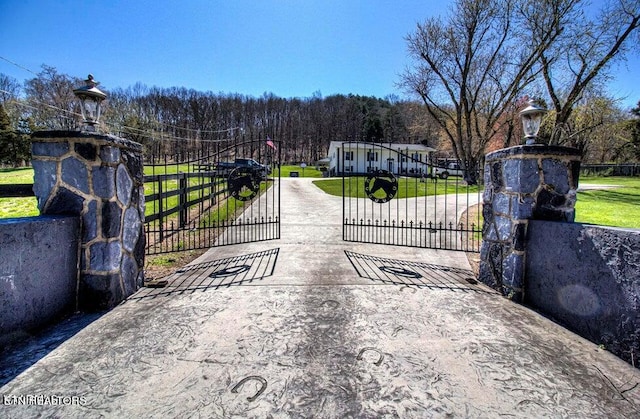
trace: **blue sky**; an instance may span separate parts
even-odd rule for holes
[[[180,86],[198,90],[259,96],[268,91],[280,97],[309,97],[318,90],[325,96],[337,93],[384,97],[390,94],[406,97],[395,85],[408,62],[404,37],[415,29],[416,23],[430,16],[445,14],[451,1],[415,0],[220,0],[145,1],[123,0],[54,0],[0,0],[0,56],[36,73],[43,63],[55,67],[59,72],[84,78],[91,72],[105,89],[128,86],[141,82],[149,86]],[[640,52],[627,63],[616,67],[613,81],[609,84],[610,92],[617,96],[630,96],[623,104],[630,107],[640,100]],[[22,81],[34,76],[30,73],[0,58],[0,71]]]

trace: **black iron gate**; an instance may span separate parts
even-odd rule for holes
[[[453,162],[438,161],[432,157],[434,150],[422,145],[402,145],[354,142],[344,142],[339,152],[337,172],[343,176],[343,240],[348,241],[475,252],[479,252],[482,233],[481,213],[478,209],[481,201],[479,186],[470,186],[465,183],[461,172]]]
[[[174,156],[164,156],[161,162],[157,161],[145,164],[144,186],[145,190],[145,208],[146,254],[154,254],[181,251],[260,241],[280,239],[280,143],[274,140],[251,141],[216,143],[215,151],[205,155],[199,150],[185,153],[179,159]]]

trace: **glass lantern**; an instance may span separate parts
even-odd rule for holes
[[[543,117],[547,110],[531,100],[528,107],[527,107],[520,112],[520,116],[522,120],[525,137],[527,145],[535,144]]]
[[[73,90],[73,92],[79,99],[81,103],[81,110],[84,123],[88,131],[95,131],[95,126],[98,124],[101,112],[101,102],[106,98],[106,94],[101,91],[97,88],[98,82],[96,82],[90,73],[85,81],[85,86],[83,86]]]

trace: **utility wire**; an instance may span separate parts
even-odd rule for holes
[[[210,140],[173,136],[166,132],[162,131],[149,131],[144,129],[132,127],[112,122],[103,121],[104,124],[113,127],[115,131],[119,131],[121,132],[127,130],[135,132],[137,135],[154,140],[167,141],[174,141],[178,142],[183,141],[197,141],[205,143],[220,143],[229,141],[228,139],[214,140]],[[32,99],[28,100],[30,102],[72,115],[73,116],[59,115],[59,117],[70,119],[76,119],[82,115],[62,108]],[[20,101],[14,100],[13,102],[18,106],[34,110],[39,110],[39,108]],[[233,130],[232,129],[218,131],[220,133]],[[9,93],[1,89],[0,92]],[[176,127],[178,129],[182,128]]]
[[[1,59],[19,68],[35,75],[38,76],[38,74],[29,69],[14,62],[4,57],[0,56],[0,60]]]
[[[212,134],[229,133],[242,128],[238,127],[233,127],[221,130],[203,130],[177,126],[154,120],[149,122],[169,128],[182,130],[199,134]],[[211,142],[215,143],[229,141],[227,140],[206,140],[172,136],[167,135],[161,130],[161,136],[171,141],[191,141],[195,140],[203,142]],[[137,131],[141,133],[148,138],[154,139],[155,137],[152,135],[147,134],[147,131],[137,128],[124,125],[119,125],[115,123],[111,123],[104,121],[105,124],[118,128],[119,132],[125,129]],[[80,114],[73,112],[42,102],[33,99],[29,99],[30,102],[34,103],[64,112],[77,116],[81,116]],[[40,76],[33,71],[2,56],[0,56],[1,59],[21,69],[37,76]],[[16,104],[32,109],[37,110],[38,108],[16,101]],[[0,89],[0,92],[11,95],[13,93]],[[67,116],[62,117],[69,118]]]

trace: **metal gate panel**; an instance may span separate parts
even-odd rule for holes
[[[347,241],[427,248],[479,252],[481,236],[481,225],[480,212],[476,210],[472,213],[467,210],[480,202],[480,189],[476,186],[467,186],[460,177],[450,176],[443,180],[436,176],[438,167],[428,148],[420,146],[352,142],[342,143],[339,170],[343,183],[343,240]]]
[[[215,149],[205,156],[200,152],[186,153],[187,158],[175,159],[166,158],[161,164],[146,165],[145,188],[145,198],[146,208],[145,227],[147,243],[146,254],[154,254],[199,249],[260,241],[280,239],[280,142],[273,140],[217,143]],[[261,166],[238,166],[235,159],[251,159]]]

